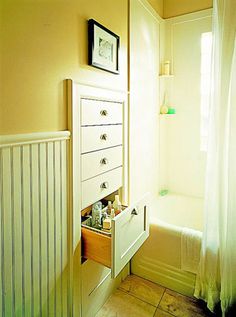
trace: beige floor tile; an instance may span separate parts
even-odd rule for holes
[[[210,312],[206,312],[205,308],[204,308],[200,306],[198,301],[192,298],[184,296],[170,290],[166,290],[159,305],[159,308],[175,316],[180,317],[192,317],[213,316]]]
[[[158,305],[160,301],[165,289],[162,287],[158,285],[135,275],[129,275],[122,283],[119,288],[150,304],[156,306]]]
[[[113,294],[111,296],[100,310],[96,315],[96,317],[153,317],[156,308],[155,307],[140,300],[120,290],[118,290]]]
[[[154,317],[172,317],[174,316],[166,312],[161,310],[161,309],[158,308],[155,313]]]

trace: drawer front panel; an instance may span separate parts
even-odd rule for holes
[[[116,147],[107,149],[99,151],[83,154],[81,157],[81,173],[82,181],[91,178],[95,176],[106,172],[117,167],[122,166],[122,146],[118,146]]]
[[[128,208],[123,212],[112,220],[112,243],[113,247],[112,262],[112,276],[116,277],[122,269],[128,262],[137,251],[149,235],[149,223],[148,219],[149,213],[149,199],[147,194],[139,201],[134,205]]]
[[[81,153],[84,153],[101,149],[103,149],[114,146],[123,144],[122,143],[122,125],[116,125],[112,126],[100,126],[82,127],[81,130]]]
[[[96,100],[82,99],[81,102],[81,124],[82,126],[87,125],[92,125],[113,124],[122,123],[122,109],[123,105],[122,103],[110,102]]]
[[[103,198],[111,193],[115,191],[122,186],[122,167],[120,167],[103,174],[102,174],[91,179],[85,181],[81,183],[82,207],[82,209],[90,205]]]

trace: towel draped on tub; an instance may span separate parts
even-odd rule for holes
[[[202,232],[192,229],[183,227],[181,235],[181,269],[192,273],[197,273],[199,263],[201,246],[202,238]]]

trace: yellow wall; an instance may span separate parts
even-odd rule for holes
[[[163,7],[163,17],[166,18],[172,17],[188,13],[210,8],[212,7],[212,0],[177,0],[179,1],[173,0],[164,0]]]
[[[148,1],[158,14],[162,17],[163,17],[163,4],[164,0],[148,0]]]
[[[0,71],[0,134],[25,133],[39,131],[54,131],[67,129],[67,113],[63,80],[69,78],[87,83],[123,90],[127,90],[127,44],[128,0],[18,0],[0,0],[0,19],[0,56],[1,60]],[[114,75],[87,65],[87,22],[88,18],[93,18],[119,35],[121,40],[120,57],[120,75]],[[212,6],[212,0],[147,0],[161,16],[170,17],[207,8]]]
[[[1,43],[1,67],[0,108],[0,134],[6,134],[23,133],[39,131],[53,131],[67,129],[67,113],[63,80],[69,78],[86,83],[103,85],[107,87],[123,90],[127,90],[127,28],[128,0],[37,0],[20,0],[1,0],[2,10],[1,29],[0,33]],[[120,36],[120,75],[115,75],[92,67],[87,65],[87,22],[88,18],[93,18]]]

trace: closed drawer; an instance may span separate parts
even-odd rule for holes
[[[122,143],[122,125],[115,125],[111,126],[98,126],[82,127],[81,130],[81,153],[84,153],[101,149],[103,149],[114,146],[123,144]]]
[[[82,181],[93,177],[106,172],[117,167],[122,166],[122,146],[119,146],[111,148],[94,152],[92,152],[81,155],[81,175]]]
[[[122,123],[122,110],[123,104],[121,103],[102,101],[85,99],[81,99],[81,125],[92,125],[113,124]]]
[[[112,225],[111,236],[94,231],[87,228],[82,228],[82,234],[83,256],[89,259],[91,259],[106,266],[111,268],[111,273],[113,278],[117,276],[119,273],[137,251],[147,238],[149,235],[149,223],[148,219],[149,213],[149,199],[147,194],[135,204],[129,207],[128,207],[112,220]]]
[[[81,190],[82,200],[81,204],[83,209],[88,206],[101,199],[110,194],[118,189],[122,186],[122,167],[120,167],[90,179],[82,182],[81,185]]]

